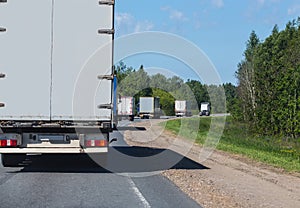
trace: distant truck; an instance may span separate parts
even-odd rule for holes
[[[139,104],[139,115],[141,119],[158,118],[159,118],[161,113],[160,104],[160,98],[158,97],[140,97]]]
[[[202,102],[200,107],[200,111],[199,115],[202,116],[209,116],[211,112],[211,110],[210,103],[208,102]]]
[[[188,101],[184,100],[176,100],[175,103],[175,115],[178,117],[187,116],[191,116],[192,114],[190,108],[190,103]]]
[[[134,97],[131,97],[123,96],[121,97],[120,97],[118,105],[118,117],[119,119],[125,117],[129,118],[130,121],[134,121],[134,117],[135,101]]]

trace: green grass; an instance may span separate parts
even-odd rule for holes
[[[226,117],[225,127],[223,133],[216,148],[220,150],[242,155],[257,161],[271,165],[275,167],[282,168],[290,172],[296,172],[300,173],[300,151],[299,146],[294,143],[283,143],[280,139],[272,137],[261,137],[248,130],[247,125],[235,121],[230,117]],[[207,137],[212,121],[212,117],[202,117],[200,118],[194,118],[170,120],[164,124],[166,129],[182,137],[195,140],[198,144],[203,144],[207,141]],[[214,118],[214,126],[222,128],[222,124],[224,118]]]

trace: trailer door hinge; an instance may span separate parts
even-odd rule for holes
[[[5,104],[4,103],[0,103],[0,108],[5,107]]]
[[[6,32],[6,28],[4,28],[0,27],[0,32]]]
[[[106,34],[111,35],[115,33],[115,30],[113,29],[99,29],[98,32],[100,34]]]
[[[102,109],[112,109],[113,108],[113,104],[101,104],[97,106],[99,107],[97,108]]]
[[[114,75],[100,75],[99,74],[98,79],[102,79],[100,80],[104,79],[109,80],[113,80],[114,79]]]
[[[99,5],[107,5],[111,6],[115,4],[115,1],[113,0],[100,0],[99,3]]]
[[[7,3],[7,0],[0,0],[0,3]]]
[[[2,73],[0,73],[0,78],[5,78],[6,75]]]

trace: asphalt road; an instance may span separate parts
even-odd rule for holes
[[[179,158],[180,162],[170,168],[206,168],[185,158],[180,160],[181,156],[174,152],[148,148],[128,147],[122,137],[122,131],[112,134],[119,139],[111,149],[110,155],[109,153],[107,170],[100,167],[96,164],[88,156],[69,155],[71,156],[56,155],[28,156],[26,162],[28,165],[24,167],[12,168],[4,168],[0,164],[0,207],[79,207],[126,207],[130,208],[171,207],[199,207],[194,201],[189,198],[175,186],[172,182],[158,174],[153,174],[157,171],[165,169],[165,163],[154,161],[155,157],[149,160],[143,160],[159,153],[166,152],[164,157],[169,161],[173,162],[174,158]],[[138,160],[131,162],[131,158],[138,158]],[[147,177],[142,174],[149,173]],[[125,131],[126,122],[123,128]]]

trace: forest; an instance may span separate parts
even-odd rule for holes
[[[232,109],[232,115],[238,120],[246,122],[257,133],[263,135],[269,135],[278,136],[286,141],[299,139],[300,133],[300,17],[298,20],[294,20],[287,23],[285,29],[280,32],[277,25],[273,27],[272,34],[263,41],[260,41],[258,37],[254,31],[250,34],[250,38],[247,42],[243,60],[238,65],[238,69],[236,72],[236,77],[238,81],[237,92],[237,98],[235,101],[235,108]]]

